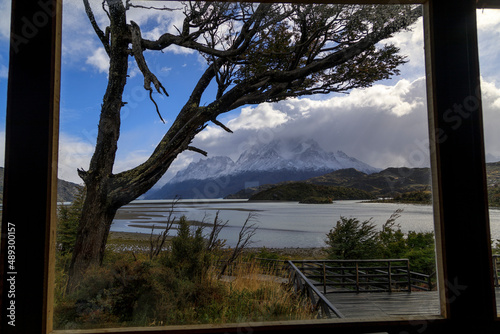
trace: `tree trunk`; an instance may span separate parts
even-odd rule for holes
[[[107,239],[112,221],[117,210],[120,206],[114,196],[109,195],[113,189],[111,180],[113,176],[112,172],[116,154],[120,130],[120,112],[123,104],[122,97],[127,78],[128,64],[128,44],[130,40],[129,32],[126,22],[126,11],[121,0],[107,0],[110,16],[110,43],[109,51],[110,63],[108,79],[108,84],[101,109],[96,146],[88,171],[79,170],[79,175],[85,181],[86,191],[75,246],[70,267],[68,289],[72,291],[78,284],[78,279],[89,267],[102,264]]]
[[[109,232],[116,210],[108,206],[105,193],[97,187],[88,187],[86,197],[83,207],[76,241],[70,266],[69,274],[70,280],[68,286],[69,291],[74,290],[78,283],[77,277],[81,277],[86,270],[93,267],[101,265]]]

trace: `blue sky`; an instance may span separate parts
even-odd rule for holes
[[[289,100],[278,103],[244,107],[218,118],[233,130],[235,134],[228,134],[219,128],[211,125],[195,138],[195,146],[208,151],[209,156],[228,155],[235,159],[246,148],[255,143],[265,143],[274,139],[291,137],[314,138],[327,151],[340,150],[376,167],[402,166],[419,167],[428,165],[426,108],[422,22],[418,21],[412,32],[399,33],[390,40],[401,48],[401,52],[408,56],[409,62],[402,67],[400,76],[378,83],[371,88],[353,91],[348,95],[342,94]],[[80,183],[75,168],[87,168],[95,141],[100,106],[106,85],[108,60],[86,17],[80,0],[67,0],[64,6],[59,174],[60,178]],[[149,97],[142,87],[144,80],[132,61],[125,99],[128,103],[122,112],[122,129],[115,172],[130,168],[144,161],[167,130],[205,66],[204,60],[197,54],[176,48],[158,52],[150,52],[146,55],[150,68],[162,82],[170,96],[154,95],[166,124],[161,122]],[[500,157],[500,139],[496,129],[500,129],[500,58],[497,42],[500,38],[500,11],[478,11],[483,99],[486,123],[485,135],[487,152],[492,159]],[[5,101],[8,59],[9,0],[0,0],[0,114],[0,135],[4,135],[5,117]],[[174,26],[180,23],[180,12],[172,14],[162,11],[134,10],[128,17],[143,26],[143,35],[151,38],[165,31],[173,32]],[[199,154],[189,152],[180,156],[162,182],[163,183],[178,170],[190,162],[202,158]],[[98,13],[101,1],[90,1],[94,6],[98,22],[104,26],[105,16]]]

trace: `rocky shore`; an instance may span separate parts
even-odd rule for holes
[[[325,259],[327,255],[323,248],[278,248],[256,247],[250,247],[244,250],[244,253],[249,255],[252,254],[256,256],[260,256],[264,254],[269,254],[280,258],[299,259]],[[149,247],[150,238],[150,234],[144,233],[118,232],[110,232],[108,241],[108,245],[114,245],[116,249],[131,250],[135,250],[139,251],[142,247],[145,249]]]

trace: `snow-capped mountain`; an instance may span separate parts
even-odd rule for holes
[[[147,198],[172,198],[178,195],[184,198],[219,198],[248,187],[268,183],[275,183],[285,181],[297,181],[320,175],[341,169],[353,168],[368,174],[380,171],[379,170],[340,151],[334,153],[325,151],[316,141],[310,139],[304,141],[298,140],[288,141],[276,140],[264,145],[254,145],[242,153],[236,161],[224,156],[219,156],[203,159],[192,163],[186,168],[178,173],[165,185],[155,193],[150,194]]]

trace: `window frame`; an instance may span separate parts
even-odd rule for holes
[[[32,1],[12,0],[11,42],[7,104],[6,144],[0,268],[0,333],[240,333],[245,332],[300,333],[304,331],[350,333],[385,331],[392,333],[438,333],[464,330],[486,332],[498,331],[500,327],[497,315],[492,269],[481,105],[480,100],[478,51],[475,8],[500,8],[500,0],[467,0],[450,2],[441,0],[418,1],[402,0],[395,3],[421,3],[424,7],[424,23],[431,165],[434,204],[438,282],[441,300],[441,316],[358,320],[353,319],[229,324],[218,326],[187,326],[59,331],[52,331],[54,277],[58,139],[62,13],[62,0],[44,0]],[[464,104],[475,98],[476,105],[456,130],[447,122],[444,113],[456,104]],[[13,235],[15,244],[15,275],[9,270],[8,241]],[[30,183],[30,198],[36,198],[27,209],[25,191],[19,186],[28,179]],[[352,1],[344,0],[337,3],[380,3],[395,4],[392,0],[368,0]],[[9,325],[10,305],[15,300],[15,326]],[[27,34],[26,22],[31,19],[38,25]],[[474,262],[463,265],[465,256],[473,256]],[[472,220],[475,228],[469,228]],[[14,290],[15,298],[9,296]],[[448,83],[453,81],[453,90]]]

